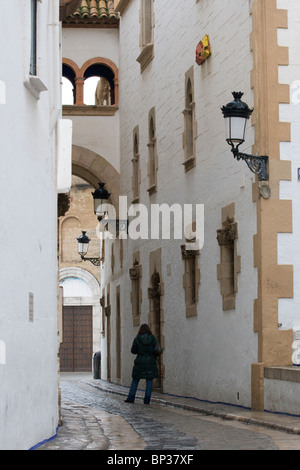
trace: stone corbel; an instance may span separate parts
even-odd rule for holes
[[[225,245],[231,244],[232,242],[238,238],[238,229],[237,224],[236,222],[232,222],[231,223],[229,219],[227,219],[224,228],[217,230],[217,239],[220,246]]]
[[[136,280],[142,277],[142,265],[138,264],[135,263],[132,269],[131,267],[129,270],[130,279],[132,280]]]
[[[200,251],[201,250],[190,250],[186,248],[186,245],[181,245],[181,251],[182,259],[189,259],[194,258],[194,257],[199,255]]]
[[[154,298],[162,295],[162,292],[160,284],[156,287],[149,287],[148,290],[148,297],[149,299],[153,299]]]

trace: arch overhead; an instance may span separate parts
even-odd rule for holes
[[[75,145],[72,146],[72,175],[80,177],[96,188],[98,188],[98,183],[103,182],[107,190],[111,194],[109,202],[115,207],[116,213],[118,216],[120,187],[120,176],[118,172],[108,161],[98,154],[86,148]]]
[[[75,277],[73,278],[78,278],[86,282],[89,286],[93,294],[93,297],[98,300],[101,296],[101,291],[99,283],[95,277],[88,271],[82,268],[78,267],[68,267],[60,269],[59,274],[59,280],[60,282],[64,280],[65,279]]]

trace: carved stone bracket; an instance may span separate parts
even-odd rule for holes
[[[148,290],[148,297],[149,299],[153,299],[154,298],[162,295],[162,289],[160,284],[157,286],[153,287],[149,287]]]
[[[192,250],[186,249],[186,245],[181,245],[181,251],[182,259],[191,259],[200,254],[200,250]]]
[[[238,230],[237,223],[235,222],[231,222],[228,218],[222,229],[217,230],[217,239],[220,246],[225,245],[231,244],[232,242],[238,238]]]
[[[131,267],[129,270],[130,279],[132,280],[136,280],[142,277],[142,265],[138,264],[135,263],[132,269]]]

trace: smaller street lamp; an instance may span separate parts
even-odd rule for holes
[[[239,152],[239,146],[245,141],[246,125],[253,111],[247,104],[241,101],[243,93],[239,92],[232,92],[234,100],[221,108],[223,114],[225,119],[226,127],[226,139],[228,143],[232,148],[232,152],[235,158],[239,161],[240,159],[244,160],[252,172],[258,175],[261,181],[268,181],[269,177],[268,172],[268,156],[255,156]]]
[[[104,217],[107,211],[107,208],[105,207],[110,196],[110,193],[104,188],[105,184],[106,183],[99,183],[99,188],[97,189],[92,193],[94,201],[94,212],[100,222]]]
[[[93,265],[98,266],[100,266],[100,258],[86,258],[85,256],[87,253],[90,240],[88,236],[86,235],[86,231],[82,231],[82,232],[81,236],[77,238],[78,246],[78,253],[81,257],[82,260],[86,261],[90,261]]]

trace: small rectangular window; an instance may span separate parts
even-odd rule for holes
[[[31,0],[31,44],[30,65],[30,72],[29,70],[30,75],[36,76],[37,74],[37,0]]]

